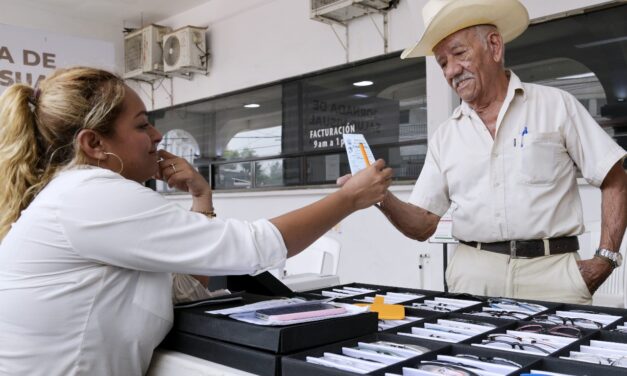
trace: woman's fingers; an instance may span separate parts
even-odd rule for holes
[[[378,160],[369,167],[361,171],[344,183],[343,188],[347,194],[351,196],[356,209],[361,209],[372,205],[383,200],[392,179],[392,169],[387,167],[384,160]]]
[[[182,191],[191,193],[194,196],[211,196],[211,187],[203,176],[186,160],[164,150],[159,150],[158,155],[162,158],[159,162],[158,177],[162,180],[167,183],[169,187],[173,187]]]

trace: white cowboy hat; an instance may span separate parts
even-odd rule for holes
[[[525,31],[529,23],[529,16],[525,7],[517,0],[430,0],[424,5],[422,13],[425,29],[419,40],[415,45],[404,50],[401,59],[433,55],[433,48],[446,37],[458,31],[471,26],[486,24],[495,25],[506,43],[514,39]]]

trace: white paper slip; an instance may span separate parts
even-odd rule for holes
[[[285,305],[296,304],[302,304],[306,302],[306,300],[301,298],[292,298],[288,299],[276,299],[264,301],[231,308],[216,310],[209,311],[205,311],[205,313],[220,315],[229,315],[237,313],[253,312],[260,309],[271,308]]]
[[[532,369],[531,372],[531,373],[535,373],[545,376],[543,375],[550,376],[574,376],[570,374],[557,373],[539,370]]]
[[[453,362],[454,363],[467,365],[471,368],[475,367],[480,369],[500,375],[507,375],[515,371],[520,368],[509,365],[505,365],[485,362],[478,360],[459,357],[446,355],[438,355],[437,360]]]
[[[351,174],[355,174],[369,165],[375,162],[374,156],[363,134],[343,134],[343,138],[351,170]]]
[[[400,362],[404,360],[404,358],[397,356],[393,356],[379,353],[375,350],[370,352],[368,349],[360,349],[344,347],[342,349],[342,353],[347,356],[360,359],[370,360],[389,365],[394,364]]]
[[[368,369],[362,369],[346,364],[340,364],[324,358],[320,358],[308,356],[306,358],[307,362],[324,366],[329,367],[335,368],[347,371],[361,374],[365,374],[371,371]]]

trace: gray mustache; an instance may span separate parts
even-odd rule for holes
[[[474,78],[474,75],[470,73],[462,73],[461,75],[457,76],[452,79],[452,84],[453,88],[457,87],[458,83],[466,79]]]

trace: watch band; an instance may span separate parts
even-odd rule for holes
[[[594,257],[596,257],[604,260],[605,261],[614,269],[618,266],[617,265],[613,260],[608,257],[607,257],[600,255],[595,254]]]
[[[621,265],[622,261],[622,255],[618,252],[612,251],[608,249],[600,248],[601,249],[597,249],[594,256],[597,257],[601,258],[605,260],[609,263],[612,268],[615,268]]]

